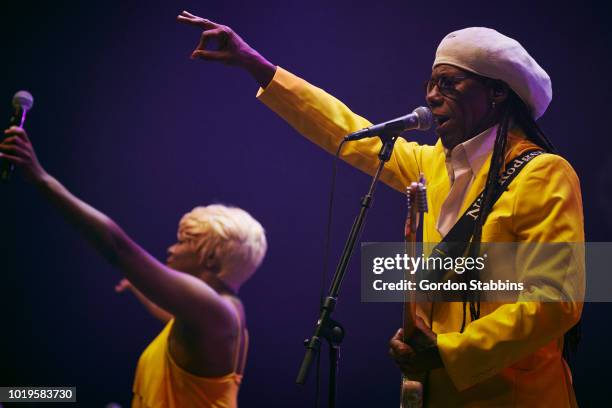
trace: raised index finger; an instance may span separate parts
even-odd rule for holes
[[[219,27],[219,25],[207,19],[202,18],[191,14],[184,10],[180,15],[177,16],[177,21],[191,25],[199,27],[206,30],[209,29],[213,29]]]
[[[187,17],[195,18],[199,17],[197,16],[192,14],[185,10],[184,9],[181,13],[181,15],[183,15]]]

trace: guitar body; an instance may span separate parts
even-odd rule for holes
[[[421,382],[412,380],[405,376],[402,376],[400,408],[423,408],[423,386]]]

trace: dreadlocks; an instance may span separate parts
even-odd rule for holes
[[[490,167],[485,185],[480,214],[476,220],[468,250],[469,256],[479,256],[482,236],[482,228],[494,204],[495,191],[498,186],[498,179],[504,170],[508,131],[512,125],[517,126],[523,131],[528,139],[548,153],[555,153],[555,148],[533,118],[529,108],[512,90],[508,89],[508,96],[502,108],[501,116],[494,144]],[[480,317],[480,300],[478,292],[470,292],[463,303],[463,320],[461,331],[465,328],[466,320],[466,305],[469,300],[470,315],[472,322]],[[565,345],[563,351],[564,357],[569,360],[570,352],[575,352],[580,339],[580,321],[564,335]]]

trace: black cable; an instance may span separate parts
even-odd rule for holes
[[[333,162],[331,182],[331,186],[329,195],[329,199],[327,221],[326,233],[323,264],[321,279],[320,300],[320,307],[322,307],[325,297],[325,288],[326,288],[329,263],[331,240],[331,234],[333,214],[333,208],[337,169],[337,165],[341,150],[346,141],[343,139],[337,149]],[[319,408],[320,398],[320,378],[321,356],[321,352],[317,353],[316,375],[315,398],[315,408]]]

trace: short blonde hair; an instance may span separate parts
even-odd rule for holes
[[[243,283],[249,279],[262,262],[267,249],[267,243],[264,230],[260,223],[244,210],[236,207],[230,207],[218,204],[214,204],[204,207],[197,207],[182,217],[179,224],[178,236],[179,240],[191,242],[199,255],[201,264],[209,268],[211,264],[219,271],[217,276],[234,290],[238,290]]]

